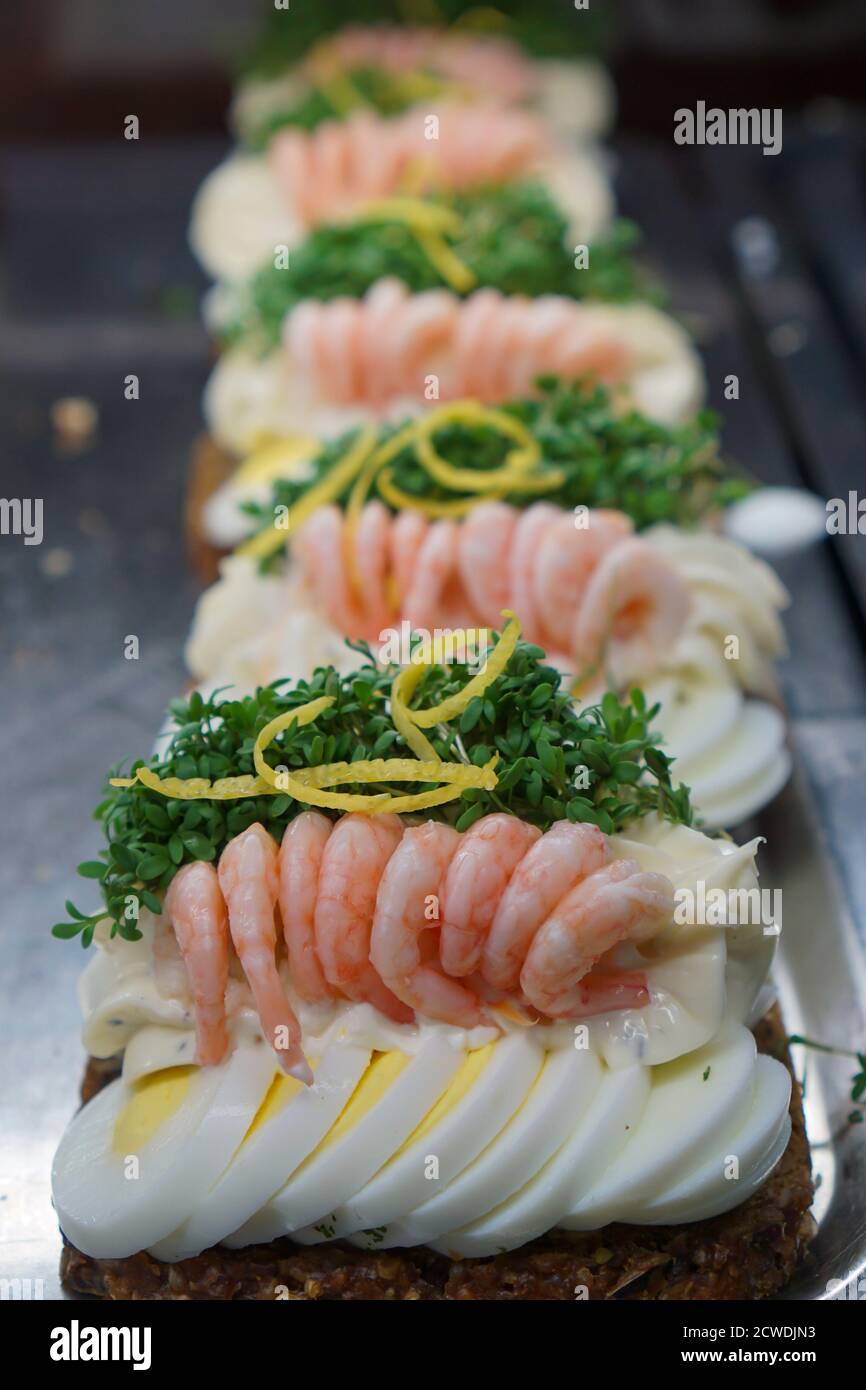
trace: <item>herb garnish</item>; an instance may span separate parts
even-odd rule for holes
[[[345,108],[333,101],[326,86],[312,85],[294,104],[275,111],[246,133],[246,144],[253,150],[264,150],[278,130],[289,127],[310,132],[326,120],[341,120],[345,118]],[[402,75],[385,69],[361,67],[351,69],[346,75],[352,91],[357,97],[357,104],[383,117],[400,115],[418,101],[418,90],[401,79]],[[445,84],[433,74],[423,74],[424,85],[432,99],[445,90]]]
[[[536,297],[547,294],[611,302],[646,301],[663,303],[660,287],[638,266],[633,253],[641,238],[636,225],[620,219],[607,235],[591,244],[586,268],[575,268],[574,253],[566,244],[568,221],[548,190],[536,181],[519,181],[448,199],[427,199],[432,206],[447,206],[461,218],[461,230],[443,239],[477,280],[474,288],[491,287],[505,293]],[[229,322],[221,332],[226,345],[242,340],[264,352],[278,345],[285,316],[303,299],[327,301],[339,296],[359,298],[386,275],[402,281],[413,294],[447,284],[407,224],[384,216],[379,220],[365,219],[316,227],[292,253],[287,268],[267,264],[238,292]]]
[[[801,1035],[793,1034],[787,1038],[788,1046],[796,1044],[835,1056],[844,1057],[855,1060],[858,1067],[851,1080],[850,1099],[860,1107],[848,1114],[848,1123],[863,1123],[866,1118],[866,1069],[866,1052],[858,1052],[819,1042]]]
[[[547,665],[541,648],[520,641],[502,674],[452,722],[429,730],[430,741],[442,761],[482,766],[498,754],[497,784],[492,791],[472,788],[454,802],[424,813],[466,830],[478,817],[496,810],[510,812],[544,829],[563,818],[595,824],[612,834],[635,818],[655,811],[674,822],[692,823],[688,788],[672,784],[670,764],[650,726],[659,707],[648,708],[642,692],[634,689],[628,701],[606,693],[599,705],[576,709],[559,672]],[[398,668],[377,665],[366,643],[348,643],[364,660],[357,671],[343,678],[331,667],[317,669],[311,681],[276,681],[241,699],[217,691],[207,699],[197,692],[171,703],[174,728],[163,753],[131,765],[149,767],[161,776],[218,778],[252,773],[255,738],[272,718],[325,694],[335,700],[311,725],[289,728],[269,751],[270,765],[297,769],[343,760],[412,756],[389,716],[389,693]],[[181,865],[194,860],[216,861],[229,840],[258,820],[280,841],[287,823],[306,807],[287,794],[223,802],[169,800],[139,783],[129,788],[110,787],[94,813],[108,842],[99,859],[78,866],[82,876],[100,881],[105,908],[87,916],[67,901],[68,920],[51,929],[61,939],[79,935],[87,947],[100,920],[111,918],[113,934],[136,940],[139,907],[159,912],[161,895]],[[428,708],[461,691],[474,672],[464,664],[429,666],[419,683],[411,705]],[[399,784],[400,793],[424,790],[423,784]],[[348,791],[390,790],[365,784]]]
[[[384,0],[300,0],[293,0],[290,12],[272,8],[265,16],[252,45],[244,55],[240,67],[251,76],[274,77],[294,65],[319,41],[331,37],[340,27],[416,23],[441,26],[456,24],[464,32],[482,32],[481,15],[488,21],[486,31],[513,39],[530,54],[560,58],[596,51],[608,23],[601,6],[580,14],[576,22],[566,23],[558,0],[497,0],[496,6],[480,9],[474,0]],[[477,22],[470,27],[470,12],[476,12]]]
[[[538,380],[539,398],[507,402],[498,409],[523,423],[542,449],[541,475],[547,470],[564,475],[555,488],[544,492],[544,499],[569,510],[577,506],[615,508],[627,513],[639,531],[660,521],[689,527],[714,508],[723,507],[750,490],[744,479],[731,476],[719,456],[717,417],[704,411],[682,426],[664,426],[636,412],[615,414],[606,389],[545,377]],[[501,467],[514,441],[485,426],[455,421],[436,434],[436,449],[450,464],[480,472]],[[276,515],[291,517],[291,510],[310,489],[327,477],[360,436],[357,430],[325,445],[313,462],[311,476],[303,482],[278,479],[268,504],[244,503],[241,508],[267,531]],[[410,443],[389,462],[394,484],[404,493],[432,502],[456,500],[461,494],[433,480],[420,465]],[[384,443],[405,425],[382,426],[379,438]],[[518,506],[526,506],[525,493],[504,498]],[[352,484],[332,500],[345,505]]]

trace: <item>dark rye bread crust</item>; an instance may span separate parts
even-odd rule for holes
[[[238,465],[238,459],[221,448],[209,434],[203,432],[194,442],[190,458],[184,509],[184,519],[187,555],[192,568],[203,583],[210,584],[217,578],[219,562],[228,552],[215,545],[207,536],[204,525],[203,512],[208,499],[231,475]]]
[[[113,1300],[527,1300],[573,1300],[580,1286],[582,1298],[630,1300],[757,1300],[781,1291],[805,1253],[814,1228],[809,1212],[813,1190],[799,1088],[795,1082],[791,1099],[792,1136],[784,1156],[764,1186],[739,1208],[711,1220],[676,1226],[611,1225],[598,1232],[551,1233],[518,1250],[493,1257],[452,1261],[424,1247],[368,1253],[338,1242],[303,1248],[286,1239],[238,1250],[216,1247],[176,1264],[162,1263],[143,1252],[125,1259],[93,1260],[65,1242],[60,1271],[67,1292]],[[755,1030],[759,1050],[790,1064],[781,1016],[774,1008]],[[82,1092],[85,1100],[110,1081],[117,1067],[90,1059]]]

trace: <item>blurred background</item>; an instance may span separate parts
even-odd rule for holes
[[[18,0],[11,0],[0,19],[0,136],[58,135],[68,139],[115,130],[118,106],[137,112],[153,133],[221,130],[232,70],[258,48],[262,19],[274,10],[267,0]],[[837,98],[863,102],[866,55],[866,8],[861,0],[590,0],[588,9],[578,12],[572,0],[544,0],[543,4],[522,6],[535,22],[544,10],[548,25],[547,48],[554,52],[588,46],[603,48],[618,85],[621,128],[670,129],[670,89],[675,85],[681,105],[703,98],[711,105],[799,105],[831,92]],[[302,27],[305,7],[326,15],[334,22],[356,23],[385,12],[422,21],[448,8],[448,0],[335,1],[291,0]],[[518,5],[500,4],[499,9],[522,9]]]

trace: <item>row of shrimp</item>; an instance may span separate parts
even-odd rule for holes
[[[342,219],[376,200],[401,195],[410,177],[418,192],[446,189],[459,192],[530,176],[553,150],[551,135],[541,118],[526,111],[489,104],[466,106],[443,104],[435,114],[419,108],[388,119],[361,108],[340,121],[326,121],[309,131],[286,127],[275,135],[268,148],[269,165],[294,214],[309,226]]]
[[[425,72],[449,81],[464,84],[472,91],[483,90],[504,101],[519,103],[531,98],[537,86],[537,78],[532,64],[514,42],[499,35],[478,36],[469,32],[443,31],[434,27],[389,25],[365,26],[357,25],[344,28],[313,50],[306,66],[317,75],[365,69],[380,69],[399,75],[415,72]]]
[[[618,968],[611,954],[624,943],[644,943],[672,920],[674,887],[665,876],[640,870],[636,860],[612,858],[610,842],[595,826],[560,821],[545,833],[511,815],[494,812],[461,833],[441,821],[409,826],[395,815],[347,814],[335,822],[315,811],[304,811],[288,824],[280,845],[257,823],[228,843],[216,865],[200,861],[181,867],[166,893],[161,950],[170,925],[186,974],[195,1012],[198,1061],[204,1066],[219,1063],[229,1047],[226,1001],[232,945],[248,983],[264,1034],[286,1072],[309,1084],[313,1078],[302,1049],[301,1029],[277,965],[284,946],[292,988],[300,999],[314,1003],[336,998],[370,1004],[391,1020],[408,1025],[418,1016],[466,1028],[497,1024],[498,1008],[517,1008],[525,1019],[576,1019],[646,1004],[649,997],[644,971]]]
[[[622,512],[586,509],[578,516],[546,502],[536,502],[523,511],[499,501],[480,502],[462,521],[429,521],[418,512],[406,510],[393,516],[377,499],[366,503],[352,527],[337,506],[321,507],[300,529],[294,546],[300,575],[316,606],[340,632],[374,642],[385,638],[390,625],[405,620],[418,630],[500,625],[503,608],[517,613],[527,640],[539,643],[558,663],[578,672],[605,672],[615,687],[652,673],[682,631],[690,610],[689,589],[681,573],[648,542],[632,535],[632,522]]]
[[[284,342],[295,370],[317,397],[344,405],[362,404],[380,411],[397,400],[424,400],[432,377],[436,378],[439,401],[470,398],[489,404],[532,394],[536,378],[549,373],[569,380],[584,377],[611,386],[624,382],[634,358],[624,340],[613,333],[604,310],[559,296],[507,296],[491,288],[479,289],[463,300],[445,289],[411,294],[401,282],[388,278],[378,281],[361,299],[305,300],[290,312],[283,327]]]

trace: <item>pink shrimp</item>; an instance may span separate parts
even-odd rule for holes
[[[603,557],[631,532],[631,523],[625,514],[598,510],[586,512],[583,517],[560,513],[557,520],[547,527],[540,540],[535,560],[533,594],[535,610],[540,616],[544,643],[561,652],[569,653],[576,613],[592,575]],[[578,519],[585,521],[586,525],[578,525]]]
[[[325,846],[320,869],[314,922],[316,951],[327,981],[349,999],[369,1003],[397,1022],[412,1022],[412,1011],[386,985],[370,960],[370,938],[377,892],[381,876],[402,835],[402,824],[396,816],[347,814],[338,822]]]
[[[609,326],[600,320],[591,308],[557,296],[542,296],[534,300],[521,296],[507,297],[492,289],[478,290],[463,303],[455,330],[452,350],[453,366],[448,378],[448,393],[475,396],[489,403],[532,392],[535,377],[548,372],[569,378],[584,376],[610,383],[621,381],[631,368],[631,355],[624,342],[612,336]]]
[[[654,671],[661,657],[667,653],[681,632],[689,612],[689,594],[684,580],[674,567],[645,541],[631,539],[611,550],[598,566],[587,585],[576,617],[572,647],[579,664],[590,669],[602,662],[617,687]]]
[[[314,921],[321,865],[325,847],[332,831],[332,822],[316,811],[304,811],[289,823],[284,833],[279,853],[279,904],[292,982],[300,997],[313,1003],[330,998],[332,993],[321,967],[315,948]]]
[[[549,503],[537,502],[519,515],[515,526],[509,564],[509,598],[506,606],[519,615],[525,636],[530,641],[540,641],[542,633],[538,607],[535,600],[535,586],[534,582],[538,551],[543,537],[550,525],[562,518],[562,510]]]
[[[402,603],[402,611],[415,628],[435,626],[444,611],[444,596],[449,581],[454,573],[457,548],[458,526],[451,521],[441,520],[431,525],[420,546],[415,571]]]
[[[388,622],[392,614],[387,585],[387,576],[389,553],[390,515],[382,503],[372,500],[364,506],[357,521],[353,539],[353,570],[350,577],[354,583],[370,630],[378,633]]]
[[[461,836],[452,828],[434,821],[407,830],[385,868],[379,885],[370,944],[371,961],[393,994],[425,1016],[469,1028],[487,1020],[483,1006],[474,992],[450,977],[436,958],[440,924],[439,901],[448,867],[461,844]]]
[[[517,519],[515,509],[500,502],[483,502],[473,509],[460,527],[457,557],[459,575],[471,609],[483,622],[498,626],[510,594],[509,562]]]
[[[390,531],[390,546],[389,557],[394,597],[397,604],[404,600],[413,581],[420,553],[428,527],[428,522],[418,511],[405,510],[394,516]]]
[[[465,833],[448,869],[442,896],[442,923],[440,941],[440,954],[442,965],[448,975],[460,977],[472,974],[480,966],[486,938],[500,898],[517,866],[542,834],[537,828],[511,815],[496,813],[481,818]]]
[[[210,864],[198,860],[181,868],[172,880],[165,897],[164,914],[171,922],[186,970],[195,1009],[196,1039],[196,1061],[203,1066],[218,1064],[224,1057],[228,1044],[225,997],[228,981],[229,955],[226,910],[215,868]]]
[[[338,629],[350,636],[380,641],[386,624],[407,619],[415,628],[451,628],[498,624],[502,610],[510,605],[522,620],[527,637],[539,642],[560,660],[582,671],[592,671],[605,657],[605,668],[616,687],[651,673],[681,632],[690,608],[685,579],[649,543],[633,538],[631,521],[622,513],[601,509],[587,512],[585,527],[569,513],[540,502],[523,514],[502,502],[482,502],[461,522],[442,520],[432,523],[409,512],[391,518],[377,500],[365,505],[353,530],[336,506],[319,508],[302,527],[295,546],[300,573],[315,602]]]
[[[413,166],[429,170],[425,185],[460,190],[513,179],[534,171],[553,147],[551,133],[539,116],[490,103],[476,106],[443,103],[436,113],[438,124],[435,139],[430,137],[428,112],[411,109],[398,116],[384,117],[367,110],[353,111],[342,121],[325,121],[310,132],[288,127],[278,131],[269,144],[268,157],[275,179],[292,211],[308,225],[344,218],[371,202],[399,194],[407,173]]]
[[[490,288],[479,289],[463,301],[445,289],[412,294],[398,281],[384,278],[358,300],[304,301],[287,315],[282,337],[294,368],[319,398],[345,405],[363,404],[383,414],[394,401],[407,397],[423,405],[428,376],[437,375],[441,400],[453,400],[469,396],[491,403],[534,392],[536,377],[549,372],[568,378],[580,376],[613,384],[625,381],[632,368],[632,353],[590,306],[561,297],[544,296],[534,301],[521,296],[507,297]]]
[[[279,888],[277,845],[272,838],[258,822],[229,842],[221,855],[218,868],[219,885],[226,903],[231,937],[252,991],[264,1035],[275,1051],[282,1069],[306,1084],[312,1084],[313,1077],[301,1048],[301,1029],[285,993],[275,962],[276,933],[275,910]]]
[[[393,400],[404,396],[422,400],[430,373],[436,374],[440,357],[447,353],[460,302],[447,290],[434,290],[407,296],[404,286],[384,280],[370,291],[364,302],[370,310],[364,321],[364,349],[371,402],[380,410],[386,410]],[[393,306],[398,297],[400,291],[396,313]]]
[[[497,903],[491,926],[484,942],[481,970],[483,978],[497,990],[514,991],[518,985],[522,966],[535,935],[557,905],[574,886],[604,866],[609,858],[607,840],[599,829],[591,825],[560,821],[532,845],[517,865]]]
[[[594,1010],[593,989],[583,982],[598,962],[625,940],[639,945],[672,919],[674,908],[672,883],[660,874],[641,872],[635,860],[621,859],[582,879],[565,895],[535,933],[520,973],[520,985],[529,1003],[551,1018],[576,1018]],[[611,975],[595,982],[594,990],[607,1002],[611,997],[628,998],[629,992],[646,1003],[646,987],[632,971],[624,979]]]
[[[314,74],[361,68],[378,68],[400,74],[420,69],[466,85],[471,91],[491,92],[503,100],[515,104],[525,101],[537,87],[537,77],[533,65],[514,42],[499,35],[459,34],[430,26],[348,26],[315,48],[308,59],[308,67]]]
[[[296,541],[296,553],[304,580],[317,604],[331,619],[339,630],[349,636],[368,636],[369,625],[359,603],[359,595],[353,586],[346,562],[349,538],[342,513],[334,505],[316,509],[300,529]]]
[[[463,834],[438,821],[407,828],[397,816],[349,814],[334,824],[314,811],[301,813],[286,829],[280,850],[259,823],[228,843],[216,868],[199,862],[179,871],[166,896],[166,905],[186,967],[195,1004],[199,1060],[204,1066],[221,1061],[227,1048],[226,1013],[230,933],[263,1027],[285,1071],[308,1083],[313,1080],[301,1049],[300,1028],[285,993],[276,963],[278,900],[292,984],[302,998],[315,1002],[338,996],[369,1004],[397,1022],[412,1023],[414,1012],[458,1026],[497,1025],[490,1007],[537,1011],[542,1016],[575,1018],[644,1005],[649,997],[644,971],[621,969],[613,953],[620,942],[642,943],[673,915],[673,888],[667,878],[640,872],[634,860],[609,861],[609,843],[596,827],[559,822],[547,834],[508,814],[489,814]]]

